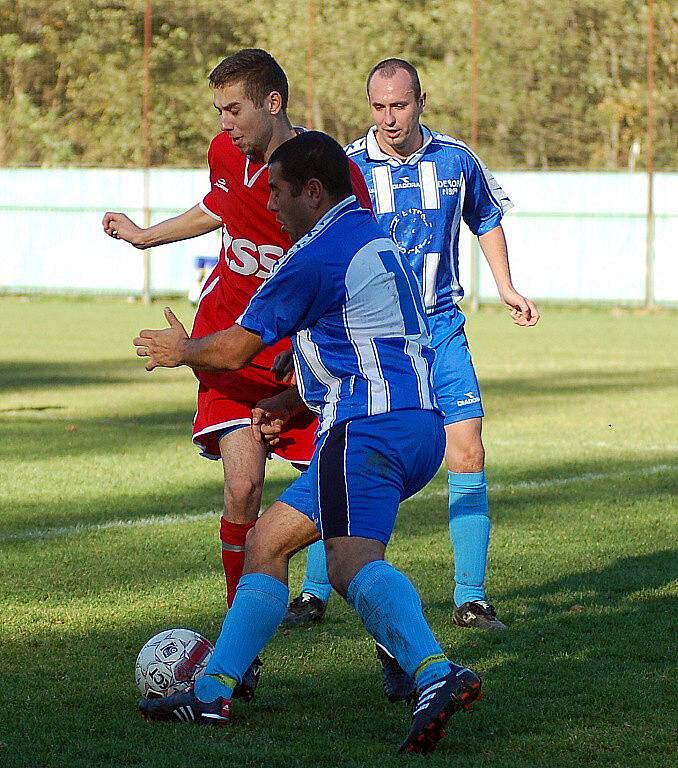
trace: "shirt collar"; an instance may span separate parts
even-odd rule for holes
[[[355,195],[351,195],[348,197],[343,199],[324,214],[314,227],[314,229],[324,224],[336,216],[340,212],[343,210],[353,206],[357,199]]]
[[[367,155],[370,160],[381,162],[387,162],[394,165],[407,165],[416,164],[421,158],[425,152],[433,137],[431,132],[426,126],[422,124],[421,129],[423,137],[423,144],[418,150],[407,158],[403,160],[383,152],[378,143],[375,134],[376,126],[371,127],[366,136],[366,145]]]
[[[357,199],[355,195],[351,195],[343,199],[323,215],[308,233],[295,243],[293,244],[288,253],[294,252],[306,244],[331,223],[340,214],[351,209],[359,210],[360,209],[357,203]]]

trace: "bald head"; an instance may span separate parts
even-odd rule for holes
[[[420,80],[416,68],[404,59],[394,58],[389,58],[379,62],[373,67],[368,76],[366,86],[369,95],[372,78],[376,75],[389,79],[393,77],[400,72],[404,72],[408,74],[415,99],[419,99],[422,94]]]

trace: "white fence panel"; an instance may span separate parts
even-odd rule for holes
[[[504,220],[515,283],[521,291],[536,298],[557,300],[642,302],[645,294],[646,175],[639,173],[536,172],[503,172],[495,175],[516,205]],[[62,290],[141,293],[143,284],[143,252],[104,236],[100,221],[105,210],[122,210],[141,225],[143,218],[143,174],[142,170],[40,169],[0,169],[0,290],[58,291]],[[678,303],[678,173],[660,173],[655,175],[655,270],[654,295],[657,302]],[[194,278],[194,258],[218,254],[220,240],[217,233],[159,248],[152,251],[151,283],[154,294],[187,292]],[[209,186],[207,170],[153,169],[150,174],[151,221],[155,222],[184,211],[201,200]],[[481,256],[479,274],[479,295],[482,300],[496,299],[496,289],[489,269]],[[461,283],[468,289],[470,277],[470,233],[463,231],[461,241]]]

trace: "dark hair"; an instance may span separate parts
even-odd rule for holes
[[[343,199],[353,193],[348,159],[342,147],[331,137],[319,131],[309,131],[300,134],[280,145],[269,158],[269,166],[276,162],[280,165],[282,177],[292,186],[292,193],[295,197],[300,194],[305,184],[311,179],[319,180],[328,193],[335,199]]]
[[[419,76],[415,67],[406,60],[398,58],[389,58],[381,61],[372,68],[367,78],[366,86],[369,95],[369,86],[372,78],[378,71],[386,77],[390,78],[394,76],[398,70],[405,70],[410,76],[415,98],[418,100],[421,96],[422,91]]]
[[[224,59],[213,69],[209,76],[209,83],[214,89],[236,82],[242,82],[245,94],[258,108],[262,107],[267,96],[274,91],[280,93],[284,111],[287,107],[289,91],[287,78],[282,68],[269,53],[261,49],[243,49]]]

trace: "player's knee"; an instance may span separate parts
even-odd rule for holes
[[[260,529],[256,524],[247,534],[245,545],[245,570],[249,572],[261,570],[266,565],[277,561],[282,557],[286,557],[286,551],[279,541],[277,542],[264,530],[265,526]]]
[[[232,522],[246,523],[256,519],[260,506],[263,482],[255,481],[240,477],[226,484],[224,494],[224,517]]]
[[[482,441],[479,437],[477,440],[471,440],[459,445],[448,445],[445,456],[448,470],[461,473],[479,472],[484,469],[485,461],[485,453]]]

